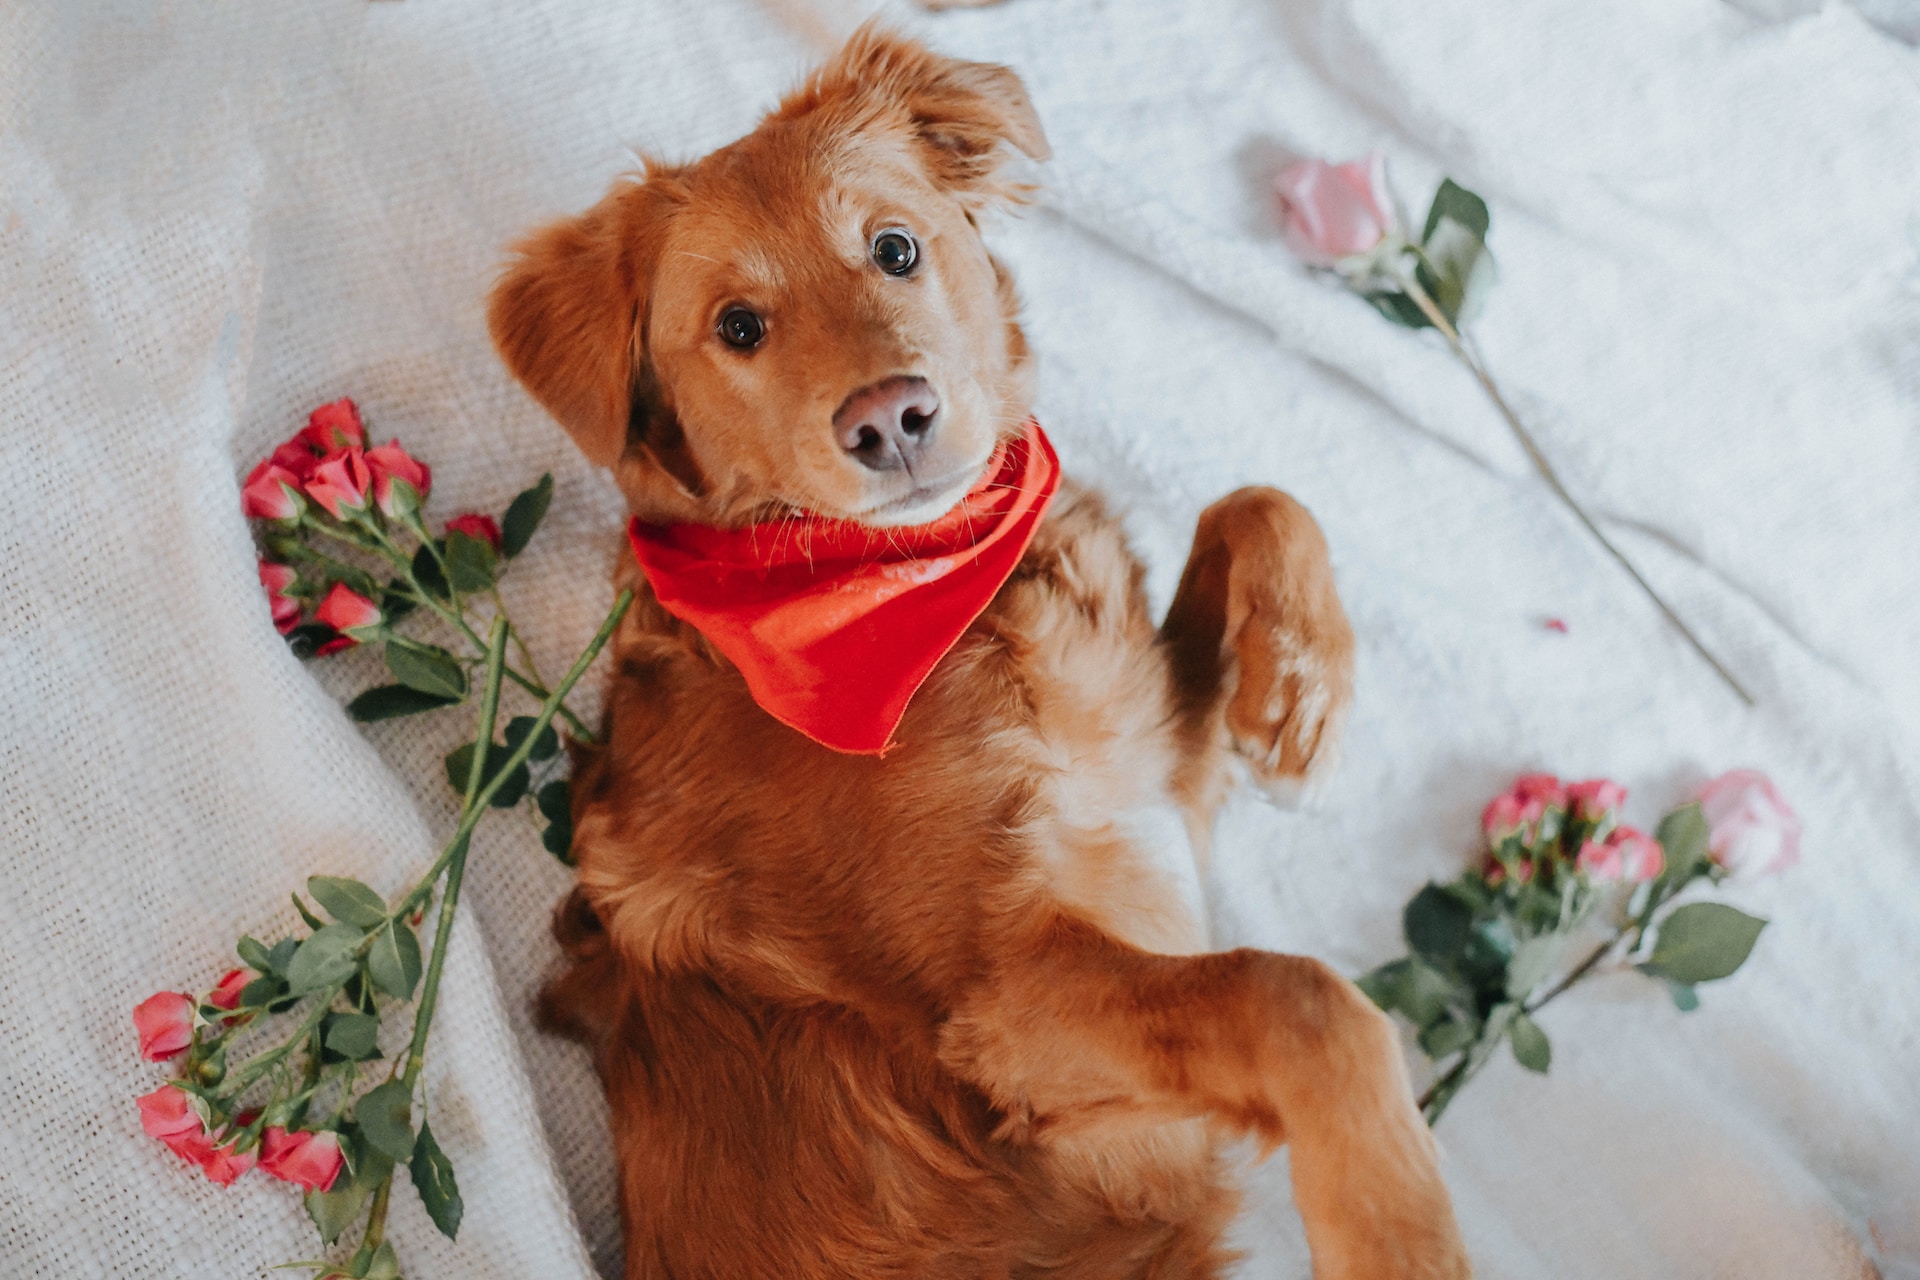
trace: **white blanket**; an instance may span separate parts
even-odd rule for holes
[[[1807,820],[1804,864],[1735,898],[1773,920],[1749,965],[1684,1018],[1643,978],[1607,977],[1553,1007],[1551,1076],[1494,1064],[1441,1123],[1447,1174],[1482,1276],[1841,1278],[1920,1273],[1920,235],[1920,56],[1842,7],[1769,27],[1713,1],[1021,0],[912,23],[950,52],[1011,62],[1027,79],[1057,152],[1040,207],[993,232],[1021,280],[1043,372],[1041,412],[1070,469],[1116,495],[1165,603],[1198,508],[1236,483],[1280,483],[1322,519],[1362,645],[1344,770],[1308,811],[1235,803],[1208,876],[1217,937],[1324,955],[1352,973],[1399,953],[1398,909],[1419,885],[1463,866],[1483,799],[1522,769],[1612,774],[1635,787],[1629,817],[1648,822],[1710,772],[1750,763],[1772,772]],[[288,891],[315,870],[404,884],[450,816],[437,758],[469,729],[464,713],[363,731],[338,706],[378,673],[362,654],[302,667],[270,627],[235,478],[318,403],[344,394],[436,468],[435,511],[494,510],[546,468],[560,481],[553,516],[505,587],[550,669],[576,650],[605,606],[619,501],[491,357],[480,302],[505,240],[541,219],[585,206],[639,149],[686,158],[738,135],[866,6],[825,0],[532,0],[175,4],[17,0],[0,12],[0,906],[0,1275],[47,1277],[241,1276],[315,1249],[296,1195],[258,1175],[214,1189],[140,1134],[132,1099],[161,1077],[136,1059],[129,1008],[154,989],[207,987],[229,963],[227,940],[289,927]],[[393,1220],[409,1277],[583,1277],[618,1258],[603,1105],[581,1052],[531,1028],[529,997],[554,961],[545,916],[568,879],[517,816],[484,830],[432,1048],[426,1097],[468,1202],[458,1244],[441,1240],[403,1187]],[[1416,213],[1443,173],[1486,195],[1503,278],[1478,329],[1489,360],[1568,477],[1635,558],[1760,698],[1743,709],[1550,500],[1476,387],[1441,350],[1296,267],[1273,233],[1264,181],[1281,157],[1378,149]],[[1253,1278],[1307,1274],[1281,1159],[1258,1171],[1242,1228]]]

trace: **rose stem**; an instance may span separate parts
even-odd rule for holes
[[[1623,553],[1611,541],[1568,490],[1514,410],[1508,404],[1484,363],[1464,344],[1461,335],[1418,282],[1411,274],[1396,281],[1448,343],[1454,353],[1476,377],[1550,488],[1609,555],[1613,557],[1696,652],[1748,707],[1757,705],[1754,698],[1704,644]]]

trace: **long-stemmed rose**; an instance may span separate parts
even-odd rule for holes
[[[1565,784],[1550,774],[1527,774],[1485,807],[1482,820],[1485,850],[1481,865],[1448,884],[1429,884],[1408,904],[1402,921],[1410,953],[1361,977],[1360,985],[1383,1009],[1401,1014],[1417,1029],[1420,1048],[1435,1066],[1435,1080],[1420,1102],[1431,1124],[1504,1042],[1523,1067],[1544,1073],[1551,1062],[1551,1044],[1534,1018],[1542,1009],[1612,959],[1662,981],[1682,1012],[1697,1007],[1696,985],[1730,976],[1744,963],[1766,922],[1720,903],[1671,904],[1685,889],[1727,879],[1727,855],[1744,839],[1766,854],[1752,861],[1774,871],[1791,863],[1779,850],[1797,846],[1798,823],[1772,784],[1754,771],[1736,771],[1707,785],[1712,812],[1693,802],[1666,814],[1652,837],[1618,820],[1627,789],[1607,778]],[[1605,938],[1569,967],[1567,953],[1602,905],[1616,902],[1621,912]]]
[[[1436,191],[1420,236],[1412,237],[1399,219],[1382,157],[1378,153],[1339,166],[1312,158],[1285,165],[1274,178],[1283,239],[1308,266],[1333,272],[1391,321],[1415,329],[1434,328],[1480,384],[1548,486],[1582,526],[1622,568],[1683,637],[1743,702],[1753,705],[1753,697],[1603,531],[1561,479],[1531,433],[1508,402],[1464,326],[1474,317],[1495,277],[1493,259],[1485,244],[1491,216],[1481,197],[1447,178]]]

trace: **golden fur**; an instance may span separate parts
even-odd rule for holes
[[[1466,1276],[1452,1211],[1389,1024],[1352,985],[1317,961],[1244,949],[1212,955],[1186,884],[1238,759],[1266,784],[1298,783],[1330,758],[1349,694],[1353,645],[1318,529],[1302,507],[1272,489],[1243,489],[1207,509],[1170,616],[1156,629],[1119,526],[1093,493],[1067,485],[1012,579],[916,696],[885,759],[833,754],[759,710],[727,661],[655,603],[631,563],[618,576],[641,595],[615,638],[605,735],[575,755],[576,890],[555,921],[572,966],[546,992],[543,1016],[593,1047],[614,1114],[629,1277],[1207,1277],[1230,1265],[1220,1238],[1238,1203],[1221,1150],[1240,1134],[1291,1145],[1296,1196],[1321,1279]],[[1018,197],[1005,148],[1044,157],[1045,138],[1017,78],[867,28],[751,135],[687,167],[653,166],[586,213],[532,236],[493,294],[490,323],[504,361],[649,519],[733,525],[798,509],[879,521],[931,500],[903,476],[858,467],[834,439],[835,409],[875,380],[914,374],[939,389],[938,465],[973,473],[1028,414],[1030,369],[1009,277],[986,253],[973,219],[988,202]],[[912,277],[887,276],[866,259],[877,227],[911,227],[925,257]],[[717,317],[743,304],[765,318],[765,340],[748,352],[716,338]]]

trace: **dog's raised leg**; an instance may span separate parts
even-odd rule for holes
[[[1353,985],[1318,961],[1245,949],[1201,956],[1166,956],[1138,950],[1059,910],[1036,903],[1013,935],[982,951],[1000,960],[965,997],[942,1031],[941,1058],[1039,1136],[1123,1108],[1171,1117],[1205,1115],[1292,1148],[1291,1174],[1319,1280],[1458,1280],[1470,1274],[1428,1129],[1416,1110],[1392,1025]]]
[[[1182,580],[1159,636],[1171,666],[1178,705],[1190,731],[1209,741],[1225,740],[1246,758],[1256,780],[1277,798],[1288,799],[1333,761],[1352,688],[1354,639],[1335,589],[1325,541],[1308,511],[1287,495],[1271,488],[1248,487],[1226,496],[1203,511]]]

